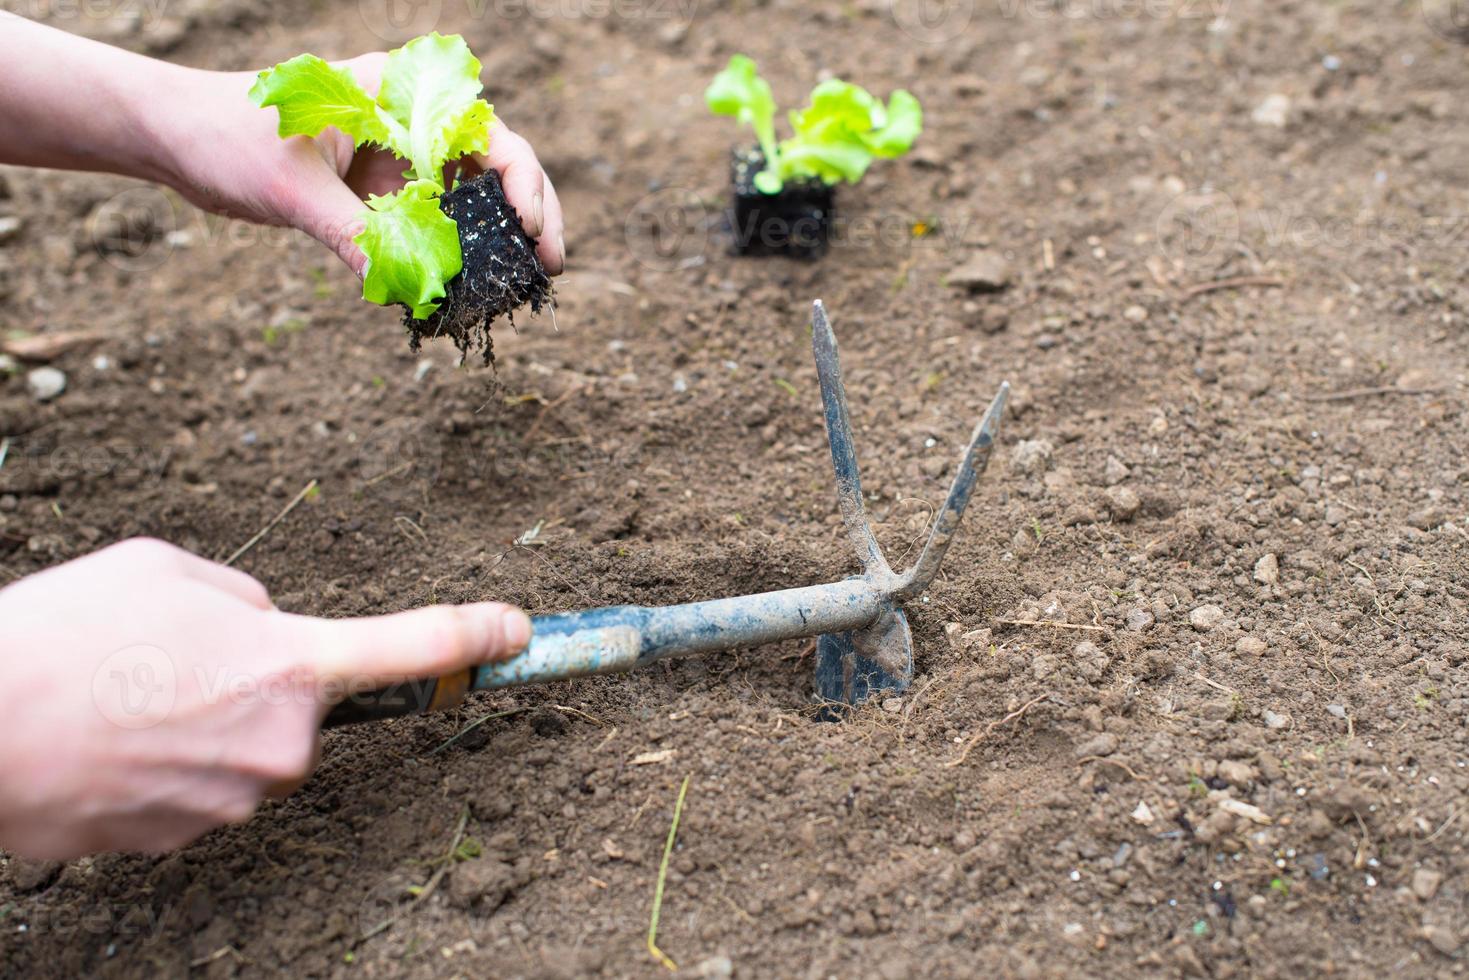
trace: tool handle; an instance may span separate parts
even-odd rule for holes
[[[332,707],[323,722],[324,729],[440,710],[455,706],[463,700],[472,680],[472,667],[466,669],[444,677],[413,680],[399,683],[378,690],[352,695]]]
[[[855,578],[832,584],[674,606],[656,607],[619,606],[533,617],[531,645],[509,660],[486,664],[443,678],[411,681],[352,697],[331,709],[324,722],[324,728],[439,710],[459,704],[467,691],[500,689],[627,671],[666,657],[703,653],[851,629],[870,623],[883,610],[884,592],[868,578]]]
[[[494,689],[631,669],[637,662],[642,646],[641,626],[649,611],[636,607],[613,607],[533,618],[530,647],[508,660],[468,669],[446,677],[406,681],[382,689],[354,695],[332,707],[322,725],[327,728],[431,712],[458,706],[470,689]]]

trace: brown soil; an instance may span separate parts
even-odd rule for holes
[[[18,376],[0,388],[2,569],[15,578],[129,535],[154,534],[214,557],[233,551],[313,478],[322,486],[241,561],[289,609],[332,617],[497,596],[542,612],[606,603],[663,603],[831,580],[853,570],[836,516],[805,321],[810,300],[824,297],[840,334],[872,510],[895,563],[922,529],[970,425],[1002,378],[1017,386],[1004,442],[935,588],[911,608],[919,670],[911,693],[835,725],[810,722],[810,644],[792,643],[536,690],[477,697],[455,714],[330,732],[317,776],[296,795],[171,857],[104,856],[51,869],[0,857],[0,965],[18,975],[202,976],[662,976],[643,945],[656,872],[679,782],[693,775],[662,911],[660,944],[689,975],[789,976],[1436,975],[1462,972],[1468,794],[1465,465],[1465,50],[1415,2],[1265,2],[1147,4],[975,4],[966,31],[942,44],[915,43],[895,26],[887,3],[780,2],[697,11],[685,32],[669,20],[480,18],[446,2],[440,30],[462,30],[482,57],[496,109],[537,146],[567,205],[571,274],[559,284],[559,332],[544,317],[498,335],[499,371],[454,368],[455,349],[436,341],[421,379],[393,312],[361,304],[352,277],[302,237],[226,224],[125,181],[6,172],[21,236],[0,248],[5,330],[97,329],[105,339],[59,357],[71,389],[39,406]],[[825,69],[881,90],[910,87],[928,110],[920,149],[841,195],[845,236],[819,264],[735,260],[706,235],[725,203],[731,124],[703,112],[701,86],[738,49],[755,56],[788,105]],[[380,45],[353,3],[200,2],[123,42],[203,66],[253,68],[307,50],[343,56]],[[478,850],[413,907],[465,813]],[[1008,258],[1008,289],[966,294],[957,266],[998,264]],[[1290,97],[1280,127],[1251,118],[1272,93]],[[441,753],[434,748],[477,717],[510,709]],[[1256,283],[1191,293],[1190,286],[1238,277]]]

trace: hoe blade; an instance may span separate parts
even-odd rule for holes
[[[912,636],[903,610],[893,606],[871,624],[861,629],[821,635],[817,642],[816,685],[818,697],[825,703],[821,716],[831,721],[840,717],[843,705],[863,704],[872,695],[882,692],[902,693],[911,685],[914,670]]]

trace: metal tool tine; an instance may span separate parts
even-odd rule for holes
[[[1003,383],[987,411],[975,429],[953,481],[946,501],[935,521],[923,551],[915,565],[903,575],[894,596],[899,602],[922,592],[933,580],[962,518],[978,479],[986,467],[998,435],[1004,408],[1010,389],[1008,383]]]
[[[851,544],[866,571],[886,572],[889,568],[865,517],[859,469],[852,437],[846,397],[842,380],[837,344],[822,301],[814,301],[812,319],[813,349],[824,407],[825,420],[843,523]]]

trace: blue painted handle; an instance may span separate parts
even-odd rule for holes
[[[825,585],[668,607],[619,606],[533,618],[532,644],[522,654],[503,662],[477,667],[470,687],[482,690],[542,683],[594,674],[623,672],[666,657],[716,651],[855,628],[872,622],[885,608],[885,595],[870,579],[863,577]]]
[[[650,609],[632,606],[619,606],[576,612],[534,617],[532,641],[526,651],[510,660],[477,668],[472,685],[474,689],[490,689],[539,683],[547,680],[626,671],[638,665],[643,646]]]

